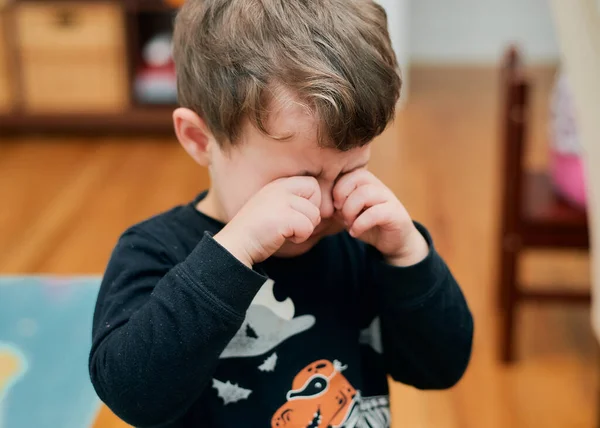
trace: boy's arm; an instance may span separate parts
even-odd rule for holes
[[[141,427],[162,425],[179,417],[194,403],[209,383],[221,353],[240,327],[252,299],[266,279],[241,263],[209,236],[205,236],[184,262],[175,265],[162,245],[149,235],[135,230],[125,233],[114,251],[104,276],[94,316],[93,339],[89,367],[92,382],[99,396],[117,415],[130,424]]]
[[[267,278],[249,268],[269,257],[287,240],[302,242],[309,238],[319,221],[320,188],[315,177],[293,177],[274,181],[255,194],[214,238],[206,235],[184,261],[178,264],[168,256],[179,247],[177,241],[171,244],[174,248],[169,251],[148,233],[131,231],[122,237],[109,263],[100,292],[94,318],[93,339],[90,361],[90,374],[98,395],[119,416],[134,426],[151,426],[162,425],[183,415],[198,398],[210,380],[222,352],[241,326],[252,300]]]
[[[349,230],[350,235],[368,244],[367,271],[371,273],[370,280],[375,286],[381,320],[385,358],[390,373],[394,379],[423,389],[446,388],[455,384],[462,376],[470,358],[474,321],[460,289],[447,267],[434,248],[429,235],[424,228],[413,221],[405,208],[392,191],[370,172],[364,169],[358,169],[341,177],[333,189],[334,205]]]
[[[425,259],[411,266],[403,267],[394,266],[384,259],[382,255],[372,247],[367,247],[367,268],[370,273],[370,282],[377,292],[377,305],[381,323],[384,357],[389,374],[397,381],[422,389],[442,389],[451,387],[460,380],[466,369],[471,355],[473,332],[473,318],[460,288],[445,263],[435,249],[429,234],[423,226],[414,223],[429,245],[429,251]]]

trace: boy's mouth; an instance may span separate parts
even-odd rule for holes
[[[317,228],[315,228],[311,236],[312,237],[318,236],[322,234],[327,228],[327,226],[323,227],[322,228],[320,224]]]
[[[329,228],[330,230],[330,225],[319,225],[313,232],[311,235],[311,238],[321,237],[326,234]]]
[[[343,225],[336,221],[331,219],[328,219],[323,221],[316,227],[311,236],[311,238],[324,236],[324,235],[336,233],[343,230]]]

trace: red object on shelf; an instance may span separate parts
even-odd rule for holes
[[[165,0],[165,3],[173,7],[180,7],[184,4],[185,0]]]
[[[143,48],[142,53],[142,66],[137,72],[135,78],[135,92],[137,101],[142,103],[155,104],[174,104],[177,99],[175,66],[172,55],[172,35],[168,33],[159,33],[150,39]]]
[[[177,98],[176,89],[176,77],[174,64],[172,63],[161,67],[144,67],[137,72],[135,80],[135,87],[136,97],[141,103],[162,104],[174,104]]]

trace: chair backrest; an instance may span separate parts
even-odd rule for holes
[[[518,232],[520,215],[522,211],[523,179],[526,132],[526,122],[528,114],[528,101],[529,83],[526,78],[522,65],[519,51],[514,45],[506,50],[501,66],[500,75],[500,98],[502,103],[500,113],[501,134],[500,138],[502,158],[501,172],[502,196],[502,203],[501,207],[503,240]]]

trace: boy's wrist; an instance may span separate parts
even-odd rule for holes
[[[397,253],[392,255],[386,255],[385,259],[388,264],[399,267],[406,267],[414,265],[425,259],[429,253],[430,249],[428,244],[425,238],[416,227],[415,227],[409,235],[405,244],[401,250]]]
[[[218,243],[243,264],[252,269],[254,264],[252,259],[246,250],[243,245],[240,244],[239,239],[236,239],[229,233],[226,227],[212,237]]]

